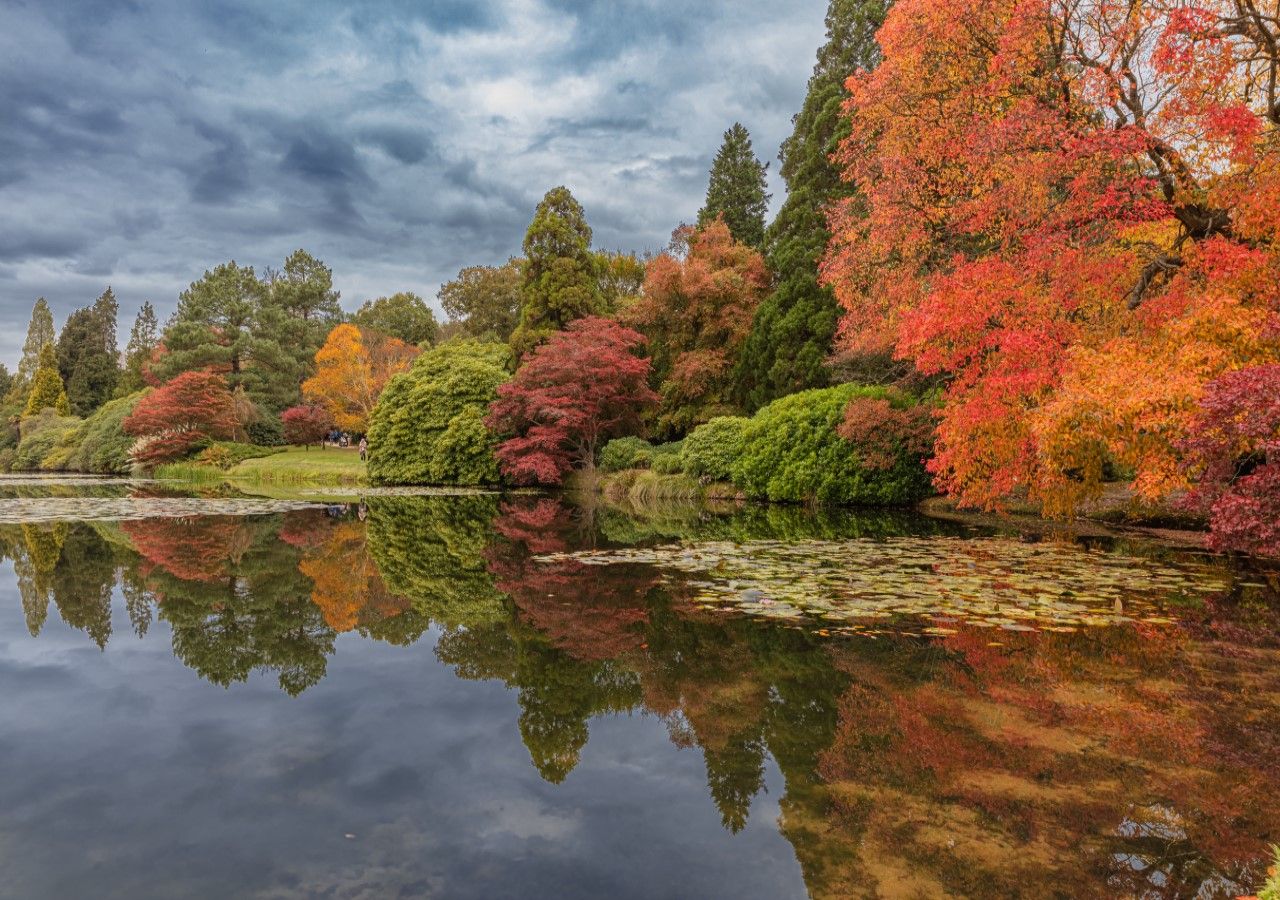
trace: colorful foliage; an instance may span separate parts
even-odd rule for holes
[[[333,427],[334,423],[333,417],[326,408],[314,405],[298,405],[285,410],[281,415],[282,435],[288,443],[306,446],[314,443],[319,444]]]
[[[662,400],[657,423],[661,432],[681,434],[716,416],[735,413],[733,373],[736,360],[750,330],[753,316],[770,283],[762,256],[748,245],[736,241],[723,221],[713,220],[700,231],[683,226],[673,237],[671,250],[655,258],[649,265],[642,298],[625,313],[624,320],[648,336],[655,378],[659,384]]]
[[[303,395],[326,408],[333,421],[340,429],[360,433],[367,431],[369,418],[383,390],[392,377],[408,370],[419,351],[404,341],[372,332],[366,332],[354,325],[344,323],[333,328],[324,344],[316,354],[316,374],[302,384]]]
[[[846,178],[859,194],[834,207],[824,277],[845,309],[840,338],[845,351],[872,354],[891,349],[922,372],[947,380],[932,469],[939,486],[965,504],[996,508],[1010,493],[1025,490],[1051,513],[1068,513],[1099,489],[1109,467],[1133,471],[1135,492],[1152,500],[1188,486],[1181,442],[1194,426],[1199,400],[1211,382],[1232,370],[1280,361],[1280,254],[1275,249],[1280,206],[1266,200],[1280,184],[1277,24],[1230,0],[1167,6],[1013,0],[900,0],[878,33],[884,62],[849,79],[848,133],[837,154]]]
[[[578,467],[594,467],[597,450],[612,437],[639,429],[644,413],[656,403],[657,395],[647,386],[651,363],[636,353],[644,344],[643,336],[608,319],[589,317],[577,320],[528,355],[512,380],[498,388],[498,398],[492,405],[485,423],[495,432],[507,436],[496,452],[504,475],[519,484],[559,484],[567,473]]]
[[[221,376],[204,371],[189,371],[181,374],[165,385],[152,391],[141,398],[122,424],[124,432],[141,439],[132,452],[133,460],[148,465],[181,458],[203,443],[222,438],[230,438],[238,425],[232,396]]]

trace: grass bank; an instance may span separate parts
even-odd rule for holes
[[[159,478],[187,481],[203,484],[226,482],[234,484],[308,486],[355,485],[367,484],[367,468],[355,449],[289,447],[282,452],[263,457],[244,460],[226,470],[192,462],[171,464],[159,467],[154,474]]]

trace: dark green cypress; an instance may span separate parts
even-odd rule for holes
[[[781,174],[788,187],[788,196],[765,238],[766,259],[775,278],[775,288],[757,310],[752,330],[739,361],[737,377],[742,403],[751,411],[785,394],[828,385],[829,377],[824,362],[830,354],[840,311],[832,292],[818,283],[818,264],[830,238],[824,211],[833,201],[853,194],[829,158],[848,129],[841,112],[847,78],[856,70],[874,68],[880,57],[874,34],[885,18],[887,0],[831,0],[826,18],[827,42],[820,48],[803,107],[794,120],[793,133],[780,148]]]

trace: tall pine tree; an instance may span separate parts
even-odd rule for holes
[[[704,207],[699,211],[697,223],[700,228],[722,216],[735,240],[758,249],[763,245],[765,231],[765,217],[770,196],[766,191],[767,164],[760,162],[754,154],[747,128],[736,122],[724,135],[724,140],[713,162]]]
[[[575,319],[601,311],[603,301],[598,278],[596,258],[590,249],[592,234],[583,209],[566,187],[560,186],[549,191],[538,205],[523,242],[525,258],[522,275],[522,301],[519,325],[511,336],[511,346],[517,358],[530,351],[553,332],[562,329]]]
[[[766,236],[766,259],[775,277],[775,289],[760,306],[739,363],[737,377],[744,405],[753,410],[785,394],[828,384],[828,372],[823,363],[830,354],[840,311],[832,293],[818,283],[818,264],[830,237],[824,211],[832,201],[852,194],[829,157],[847,128],[840,115],[845,81],[858,68],[870,69],[879,62],[879,50],[874,37],[887,11],[887,0],[831,0],[826,18],[827,42],[820,48],[803,107],[794,120],[794,131],[780,148],[781,174],[788,187],[788,196]]]
[[[159,342],[159,331],[157,318],[152,304],[148,301],[144,301],[132,327],[129,340],[125,350],[123,371],[117,392],[119,396],[126,396],[147,387],[143,371]]]

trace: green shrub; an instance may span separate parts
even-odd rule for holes
[[[500,476],[493,452],[496,442],[483,421],[489,406],[497,396],[497,387],[507,380],[506,362],[510,351],[505,345],[467,340],[451,340],[419,355],[409,372],[397,376],[388,383],[370,417],[368,472],[373,484],[445,484],[468,485],[498,483]]]
[[[69,445],[82,421],[73,417],[59,415],[55,410],[47,408],[21,422],[20,430],[21,436],[13,461],[13,469],[19,471],[36,471],[45,468],[46,457],[50,459],[50,466],[63,465],[69,454]]]
[[[709,481],[732,481],[733,467],[742,450],[742,434],[749,420],[744,417],[727,416],[715,418],[697,428],[684,440],[680,458],[685,473]]]
[[[244,428],[251,444],[262,447],[283,447],[287,445],[283,435],[282,424],[278,416],[272,415],[264,415],[249,424]]]
[[[230,442],[215,442],[204,449],[194,458],[197,463],[218,468],[226,471],[247,460],[266,457],[283,452],[284,447],[260,446]]]
[[[86,419],[80,429],[75,450],[68,461],[68,468],[75,471],[99,474],[128,474],[131,470],[130,451],[136,441],[136,437],[123,433],[122,422],[133,410],[137,403],[148,391],[142,391],[106,403]]]
[[[0,472],[7,472],[12,471],[14,464],[16,453],[16,447],[8,446],[0,450]]]
[[[656,474],[665,475],[679,474],[683,472],[681,456],[679,452],[668,452],[655,455],[650,465],[650,470]]]
[[[616,472],[638,468],[647,467],[652,458],[653,445],[639,437],[629,436],[610,440],[600,452],[599,467],[606,472]],[[643,464],[639,461],[643,458]]]
[[[777,501],[859,505],[902,505],[915,502],[929,493],[930,483],[919,456],[905,452],[899,453],[889,466],[881,468],[864,465],[857,446],[836,433],[843,421],[846,406],[855,398],[885,400],[892,404],[915,404],[911,398],[882,388],[842,385],[833,388],[810,390],[786,396],[762,408],[742,429],[742,452],[732,469],[733,482],[749,496]]]

